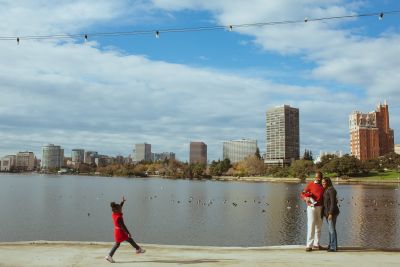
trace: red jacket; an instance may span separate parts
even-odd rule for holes
[[[123,214],[121,213],[114,213],[113,211],[112,216],[112,217],[114,224],[114,234],[115,242],[121,243],[121,242],[125,241],[129,238],[128,234],[129,233],[122,228],[124,225],[123,218]],[[118,222],[119,218],[122,221],[121,226]]]
[[[309,192],[313,195],[312,196],[317,203],[316,202],[315,206],[322,206],[323,204],[323,199],[324,189],[320,183],[318,183],[318,184],[313,181],[312,181],[308,183],[301,194],[302,199],[304,199],[306,197],[306,193]],[[307,205],[310,205],[310,203],[307,203]]]

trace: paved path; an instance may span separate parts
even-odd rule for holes
[[[156,245],[142,245],[147,251],[143,254],[136,255],[129,244],[122,244],[114,256],[116,264],[105,262],[104,257],[112,246],[112,243],[84,243],[50,242],[39,241],[31,243],[27,242],[19,243],[0,243],[0,266],[38,266],[42,267],[51,266],[86,266],[149,266],[156,267],[161,266],[165,267],[174,266],[240,266],[244,267],[249,266],[307,266],[311,264],[315,266],[355,266],[359,267],[378,266],[400,266],[400,250],[387,251],[371,250],[351,248],[343,248],[340,252],[332,253],[321,251],[305,252],[303,246],[293,246],[249,248],[205,247]]]

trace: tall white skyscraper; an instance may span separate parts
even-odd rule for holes
[[[138,162],[143,161],[150,161],[152,160],[151,145],[152,144],[142,143],[140,144],[135,144],[135,157],[134,161]]]

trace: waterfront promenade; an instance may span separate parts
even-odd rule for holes
[[[306,266],[312,264],[318,266],[383,266],[387,267],[398,266],[400,259],[400,250],[382,250],[351,248],[342,248],[340,252],[332,253],[321,251],[305,252],[303,246],[264,247],[250,248],[212,247],[177,246],[159,245],[142,245],[147,251],[143,254],[136,255],[129,244],[123,244],[114,256],[117,266],[161,266],[165,267],[172,266],[249,266]],[[61,266],[107,266],[114,265],[104,260],[104,259],[113,243],[97,243],[83,242],[79,243],[69,242],[51,242],[39,241],[37,242],[24,242],[0,243],[0,266],[39,266],[43,267],[50,266],[54,267]]]

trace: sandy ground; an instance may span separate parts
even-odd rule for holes
[[[143,254],[136,254],[129,244],[122,244],[114,256],[115,264],[108,263],[104,258],[112,247],[112,243],[90,243],[54,242],[38,241],[31,242],[0,243],[0,266],[53,266],[107,266],[111,265],[122,266],[161,266],[165,267],[172,266],[246,266],[306,266],[311,264],[318,266],[356,266],[360,267],[375,266],[399,266],[400,260],[400,250],[382,250],[351,248],[343,248],[335,253],[324,251],[305,252],[304,246],[293,246],[245,248],[211,247],[153,245],[142,245],[147,251]]]

